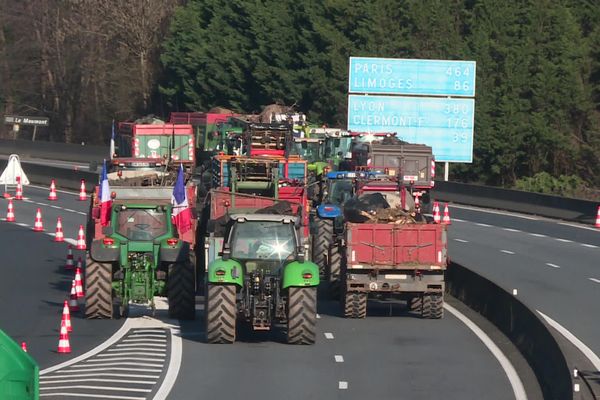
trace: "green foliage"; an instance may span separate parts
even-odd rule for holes
[[[546,172],[542,172],[530,177],[525,177],[516,181],[515,188],[518,189],[533,192],[571,197],[575,197],[585,191],[585,183],[581,178],[571,175],[561,175],[557,178],[552,176]]]
[[[463,59],[477,61],[477,79],[474,158],[473,164],[452,165],[453,179],[509,186],[534,179],[521,177],[576,176],[591,184],[600,185],[600,1],[567,0],[559,2],[548,0],[424,0],[419,2],[404,0],[351,0],[243,1],[190,0],[176,12],[161,57],[165,73],[159,89],[173,109],[205,110],[218,105],[246,112],[259,111],[263,105],[278,101],[295,105],[313,120],[339,126],[345,126],[347,109],[348,56],[415,58]]]

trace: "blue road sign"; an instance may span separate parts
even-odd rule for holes
[[[476,62],[471,61],[401,59],[373,58],[365,57],[350,57],[349,70],[349,93],[389,94],[439,96],[475,97],[475,88]]]
[[[454,98],[379,96],[351,95],[348,101],[348,130],[356,132],[395,132],[398,138],[411,143],[428,145],[432,147],[436,161],[443,162],[472,162],[474,115],[474,99]]]

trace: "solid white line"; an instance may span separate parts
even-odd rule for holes
[[[522,232],[521,230],[510,228],[503,228],[503,230],[510,232]]]
[[[461,243],[468,243],[469,241],[462,239],[454,238],[456,239],[452,239],[454,240]]]
[[[335,358],[335,362],[338,363],[343,363],[344,361],[344,359],[342,355],[335,355],[334,358]]]
[[[106,399],[129,400],[146,400],[146,397],[117,396],[104,394],[98,395],[93,394],[77,393],[42,393],[39,397],[51,397],[49,396],[55,397],[59,396],[64,397],[82,397],[91,398]]]
[[[555,240],[565,243],[571,243],[574,241],[570,240],[561,238],[555,238]]]
[[[182,340],[180,335],[176,335],[173,333],[173,329],[170,329],[171,345],[171,353],[166,375],[153,400],[165,400],[174,386],[180,369],[182,357]]]
[[[112,349],[107,351],[112,353],[108,354],[100,354],[96,356],[98,357],[107,358],[112,357],[133,356],[135,355],[140,356],[144,356],[153,357],[148,359],[154,361],[159,361],[165,358],[166,352],[162,352],[153,354],[149,354],[148,352],[138,351],[130,351],[133,349],[125,349],[119,352],[112,352]]]
[[[506,374],[513,390],[516,400],[527,400],[527,395],[522,382],[519,376],[510,361],[486,333],[482,330],[466,316],[449,304],[445,303],[444,308],[451,313],[462,322],[479,338],[498,361]]]
[[[140,366],[147,367],[162,368],[163,364],[148,363],[132,362],[109,362],[108,360],[93,361],[87,361],[82,365],[87,366],[95,367],[106,366],[117,366],[132,365],[131,370],[135,370],[134,366],[135,367]],[[113,368],[108,368],[111,369]]]
[[[46,376],[40,377],[40,381],[44,381],[46,379],[54,379],[62,377],[75,377],[73,378],[82,377],[88,377],[93,376],[91,377],[111,376],[122,377],[143,378],[156,379],[160,378],[160,375],[147,375],[133,374],[111,373],[78,373],[62,372],[58,372],[50,376]]]
[[[168,333],[163,329],[136,329],[132,330],[131,334],[146,333],[162,334],[163,335],[166,337],[166,333]]]
[[[571,223],[559,223],[559,225],[561,225],[578,228],[580,229],[584,229],[592,231],[597,231],[597,228],[581,225],[579,225]]]
[[[133,357],[127,356],[123,357],[122,355],[114,354],[109,354],[107,355],[101,354],[96,357],[107,357],[98,361],[119,361],[117,360],[141,361],[148,362],[146,361],[162,362],[164,361],[164,357],[149,358],[143,357]]]
[[[484,209],[479,208],[475,207],[460,205],[453,204],[454,209],[455,208],[464,209],[476,211],[484,213],[503,215],[530,220],[539,220],[539,218],[531,217],[520,214],[516,214],[508,212],[496,211]]]
[[[118,331],[114,333],[111,337],[101,344],[95,348],[79,356],[72,359],[40,371],[40,376],[57,370],[63,368],[67,367],[91,357],[99,353],[109,347],[123,337],[129,330],[132,323],[128,318]]]
[[[66,372],[59,371],[55,374],[66,374],[72,372],[76,372],[80,371],[84,372],[101,371],[117,371],[142,372],[157,373],[161,373],[163,369],[153,369],[135,368],[131,367],[129,368],[115,367],[111,367],[105,368],[107,367],[98,368],[76,367],[70,367]],[[138,364],[133,364],[136,365]]]
[[[507,250],[499,250],[502,252],[506,254],[514,255],[515,253],[511,251]]]
[[[592,364],[597,371],[600,371],[600,359],[592,350],[565,328],[557,322],[551,318],[540,311],[536,310],[548,324],[558,331],[560,334],[568,340],[585,355]]]
[[[165,335],[151,334],[132,334],[127,336],[129,337],[127,338],[134,338],[132,339],[143,338],[162,338],[164,341],[166,337]]]
[[[348,382],[344,381],[339,381],[338,384],[338,389],[343,390],[348,389]]]
[[[331,333],[327,332],[325,333],[324,334],[325,338],[330,339],[334,339],[334,335]]]
[[[108,387],[98,386],[78,385],[73,386],[67,386],[51,387],[47,388],[41,387],[40,390],[47,390],[70,389],[90,389],[103,390],[122,391],[143,392],[148,393],[152,391],[152,389],[144,389],[128,388]]]
[[[59,189],[56,189],[57,192],[62,193],[69,194],[74,196],[78,196],[80,192],[76,192]],[[49,187],[45,187],[36,185],[27,185],[30,187],[46,190],[49,190]]]
[[[541,237],[539,238],[547,237],[547,235],[536,233],[529,233],[529,235],[536,237]]]
[[[491,227],[491,225],[483,223],[478,223],[474,224],[482,227]]]
[[[15,226],[16,225],[23,227],[31,227],[27,224],[19,222],[15,222]]]
[[[131,338],[127,338],[122,341],[123,342],[139,342],[144,343],[148,342],[163,343],[165,342],[165,339],[141,339]]]
[[[88,382],[101,382],[122,383],[126,383],[144,385],[154,385],[158,381],[144,381],[134,380],[110,379],[83,378],[81,379],[62,379],[44,380],[40,382],[40,385],[47,385],[61,383],[67,383]]]
[[[591,281],[592,281],[596,283],[600,283],[600,280],[595,278],[587,278]]]
[[[581,247],[582,246],[590,248],[597,248],[598,246],[593,245],[589,244],[581,243]]]
[[[166,347],[167,345],[163,343],[162,344],[154,343],[146,343],[146,344],[142,346],[138,344],[117,344],[116,347],[124,347],[122,348],[131,347],[145,347],[143,346],[152,347]]]
[[[561,267],[555,264],[550,263],[546,263],[546,265],[551,267],[554,268],[561,268]]]

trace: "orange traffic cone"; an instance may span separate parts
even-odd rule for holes
[[[58,348],[57,352],[60,353],[70,353],[71,351],[67,326],[63,320],[61,320],[61,324],[60,331]]]
[[[86,243],[84,231],[83,226],[84,225],[80,225],[78,232],[77,240],[76,245],[76,249],[81,250],[86,250]]]
[[[448,204],[446,203],[445,205],[443,218],[441,223],[449,225],[451,224],[451,220],[450,220]]]
[[[48,200],[52,201],[56,201],[57,199],[56,187],[54,178],[51,181],[50,188],[50,192],[48,198]]]
[[[15,217],[12,199],[9,199],[7,213],[6,218],[6,222],[15,222]]]
[[[72,247],[71,245],[68,246],[68,250],[67,257],[65,267],[66,270],[73,270],[74,268],[74,263]]]
[[[38,232],[43,232],[44,230],[42,219],[41,210],[42,209],[38,208],[36,213],[35,220],[34,224],[33,231]]]
[[[72,280],[72,284],[71,289],[69,301],[69,307],[70,311],[74,312],[78,312],[80,310],[77,298],[76,287],[75,280]]]
[[[596,221],[595,222],[595,226],[596,228],[600,228],[600,206],[598,206],[597,213]]]
[[[84,297],[83,285],[82,280],[81,273],[81,269],[79,266],[76,268],[75,279],[75,285],[76,295],[78,299]],[[80,265],[80,263],[81,259],[79,259],[78,265]]]
[[[86,201],[87,199],[87,195],[85,185],[85,181],[83,178],[81,181],[81,185],[80,189],[79,198],[80,201]]]
[[[62,227],[62,222],[60,217],[58,217],[57,220],[55,237],[54,241],[57,242],[64,242],[64,235]]]
[[[438,202],[434,202],[433,211],[433,218],[435,223],[438,224],[441,222],[440,215],[440,210]]]
[[[67,332],[72,332],[72,327],[71,323],[70,312],[68,302],[66,299],[64,302],[62,316],[62,318],[61,325],[63,321],[64,322],[67,328]]]
[[[16,191],[15,200],[23,200],[23,188],[21,182],[21,177],[19,176],[16,177],[17,182],[17,186]]]

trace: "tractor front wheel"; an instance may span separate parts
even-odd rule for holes
[[[85,317],[88,319],[111,319],[113,315],[112,288],[112,264],[108,263],[101,263],[93,260],[88,256],[86,257],[85,278]]]
[[[236,289],[235,285],[217,285],[208,283],[205,295],[206,339],[208,343],[234,343],[236,335]]]
[[[195,283],[194,266],[189,262],[182,262],[169,265],[168,273],[167,292],[169,307],[169,317],[185,320],[191,320],[195,318]]]
[[[316,324],[317,302],[317,289],[314,287],[290,287],[288,290],[288,307],[287,330],[287,342],[290,344],[314,344],[316,339]]]

